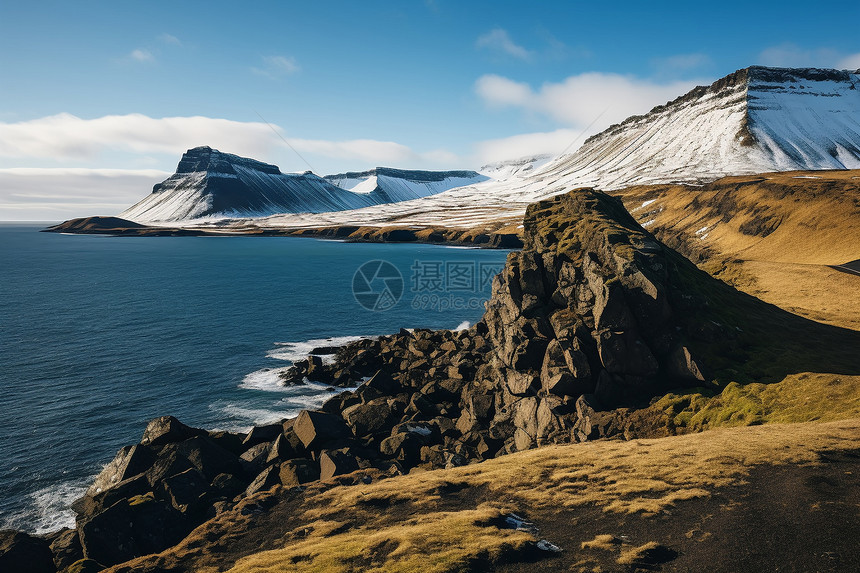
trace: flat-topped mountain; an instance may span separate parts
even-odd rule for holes
[[[338,175],[322,178],[310,172],[299,174],[283,174],[277,166],[204,147],[197,147],[184,153],[174,175],[154,186],[152,193],[138,203],[122,212],[120,217],[138,222],[163,222],[199,219],[256,217],[282,213],[316,213],[360,208],[427,196],[454,187],[484,181],[486,177],[470,171],[438,172],[396,170],[380,168],[367,173]],[[362,185],[348,185],[354,181]]]

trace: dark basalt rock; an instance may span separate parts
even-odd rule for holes
[[[123,562],[135,557],[160,551],[175,544],[191,531],[193,524],[179,511],[168,502],[155,499],[154,494],[150,493],[118,502],[102,512],[78,522],[78,529],[85,556],[107,566]]]
[[[351,434],[343,419],[335,415],[323,412],[303,410],[296,419],[293,426],[296,435],[304,447],[310,450],[319,449],[327,443],[338,440],[348,438]]]
[[[53,534],[49,535],[47,539],[50,543],[50,550],[53,555],[53,560],[57,570],[61,571],[84,557],[82,548],[77,530],[73,529],[64,529]]]
[[[8,530],[0,530],[0,571],[27,573],[54,573],[56,569],[50,547],[47,540],[20,532]]]

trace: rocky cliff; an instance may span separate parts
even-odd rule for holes
[[[250,495],[279,485],[291,489],[319,479],[353,483],[420,468],[454,467],[550,443],[581,441],[614,435],[657,436],[675,432],[669,421],[641,407],[669,388],[708,385],[724,373],[727,363],[737,366],[756,343],[743,334],[756,303],[699,270],[638,225],[617,199],[591,189],[581,189],[532,205],[525,216],[524,250],[511,253],[503,272],[495,280],[484,318],[468,331],[407,331],[373,340],[363,340],[341,348],[333,365],[313,356],[292,366],[284,383],[300,383],[306,377],[332,385],[362,385],[330,399],[319,411],[304,411],[296,418],[237,434],[193,429],[168,416],[149,423],[139,444],[122,449],[77,504],[77,528],[48,538],[59,566],[83,557],[107,566],[172,546],[201,522],[235,506]]]

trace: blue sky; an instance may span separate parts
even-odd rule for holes
[[[260,120],[261,115],[297,148],[319,174],[384,165],[419,168],[477,168],[486,162],[538,152],[555,152],[581,141],[582,130],[600,115],[591,133],[750,64],[860,68],[860,39],[847,23],[860,20],[860,3],[722,2],[710,6],[688,2],[465,2],[418,0],[394,2],[163,3],[2,3],[0,18],[0,219],[50,219],[115,212],[142,197],[174,168],[185,148],[204,144],[278,164],[284,172],[306,170],[306,165]]]

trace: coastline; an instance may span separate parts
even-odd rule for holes
[[[503,221],[497,224],[466,228],[385,226],[368,226],[344,225],[320,227],[286,228],[248,226],[225,229],[216,227],[147,226],[115,217],[88,217],[69,220],[41,230],[45,232],[72,234],[94,234],[126,237],[203,236],[302,237],[366,243],[416,243],[498,249],[517,249],[523,247],[521,232],[515,221]]]

